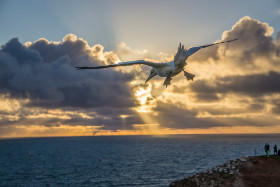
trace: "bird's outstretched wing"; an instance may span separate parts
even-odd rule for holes
[[[237,39],[238,38],[226,41],[216,43],[207,45],[205,45],[197,47],[193,47],[189,49],[188,49],[186,54],[188,57],[195,53],[196,52],[200,49],[215,45],[224,43],[231,42],[237,40]]]
[[[116,64],[102,66],[90,67],[75,67],[78,69],[98,69],[107,68],[123,66],[139,65],[142,64],[146,65],[156,68],[158,68],[166,66],[166,64],[164,63],[157,63],[141,60],[136,60],[138,61],[133,61],[123,62]]]
[[[217,43],[206,45],[204,45],[202,46],[189,48],[188,50],[184,48],[184,45],[181,45],[181,42],[178,48],[178,50],[175,56],[174,57],[174,63],[176,66],[184,64],[188,57],[195,53],[196,52],[200,49],[215,45],[219,44],[233,41],[238,40],[236,39],[232,39],[234,40],[230,40]]]

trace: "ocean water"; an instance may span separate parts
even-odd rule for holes
[[[197,172],[209,169],[226,161],[232,159],[245,155],[259,155],[264,154],[263,148],[265,143],[268,142],[272,149],[275,143],[280,149],[280,137],[277,133],[273,135],[179,135],[157,136],[114,136],[70,137],[35,138],[25,139],[12,139],[0,140],[0,186],[110,186],[168,186],[172,181],[180,179]]]

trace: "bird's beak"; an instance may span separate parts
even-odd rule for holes
[[[151,73],[145,82],[146,83],[152,78],[155,76],[155,75]]]

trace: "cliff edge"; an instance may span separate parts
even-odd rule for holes
[[[227,161],[227,162],[221,165],[206,171],[192,175],[188,177],[181,180],[175,181],[170,184],[170,187],[187,187],[206,186],[237,187],[261,187],[265,186],[278,187],[280,186],[280,156],[271,156],[268,158],[264,156],[259,156],[251,157],[243,156],[234,160]]]

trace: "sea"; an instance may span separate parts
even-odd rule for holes
[[[208,170],[229,160],[244,156],[264,155],[264,146],[266,142],[270,144],[271,153],[275,144],[280,148],[280,134],[243,134],[241,135],[173,135],[151,136],[102,136],[80,137],[60,137],[40,138],[0,139],[0,186],[84,186],[103,187],[121,186],[138,186],[149,187],[168,186],[171,182],[188,176],[198,172]]]

